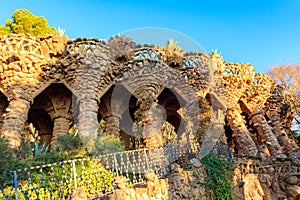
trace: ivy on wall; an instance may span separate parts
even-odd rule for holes
[[[224,161],[219,158],[213,153],[208,153],[202,160],[201,162],[205,168],[206,168],[208,177],[207,184],[207,188],[208,192],[212,193],[215,200],[230,200],[234,199],[233,196],[233,192],[231,188],[231,180],[233,173],[233,167],[231,163],[226,161]]]

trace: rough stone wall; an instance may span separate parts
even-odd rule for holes
[[[268,157],[264,154],[259,157],[235,157],[233,161],[234,165],[233,175],[231,185],[234,195],[236,199],[253,200],[261,200],[268,199],[276,200],[285,199],[296,200],[300,198],[300,178],[299,174],[300,170],[300,166],[296,159],[278,159],[274,157]],[[159,179],[156,174],[151,171],[145,174],[146,179],[145,184],[139,185],[135,187],[129,187],[127,178],[123,177],[116,177],[115,181],[117,188],[112,194],[108,196],[108,199],[114,199],[123,200],[130,199],[134,200],[155,199],[213,199],[212,195],[206,191],[208,174],[207,176],[206,170],[201,164],[199,160],[194,158],[194,159],[188,161],[192,168],[184,171],[177,163],[170,165],[170,175],[163,179]],[[298,153],[298,159],[300,158]]]
[[[207,177],[205,168],[203,168],[201,164],[198,160],[193,166],[192,170],[185,171],[177,164],[171,165],[171,175],[163,179],[159,179],[157,175],[153,172],[149,172],[145,175],[146,179],[145,184],[132,188],[128,187],[128,180],[124,177],[116,177],[115,181],[118,189],[113,192],[114,193],[107,198],[114,200],[143,200],[160,199],[164,200],[173,199],[179,199],[177,200],[185,199],[190,200],[197,199],[208,200],[213,198],[206,192],[205,187],[206,179]]]
[[[284,96],[284,90],[282,86],[277,85],[275,86],[274,86],[271,92],[271,95],[267,100],[265,104],[264,110],[266,114],[266,118],[268,119],[268,122],[273,129],[273,131],[279,143],[282,147],[285,154],[289,156],[291,155],[294,148],[297,148],[297,144],[296,144],[290,129],[291,125],[293,118],[293,116],[291,110],[291,105]]]
[[[44,85],[46,85],[52,75],[56,72],[56,68],[52,67],[62,51],[67,38],[63,36],[55,35],[44,38],[35,38],[23,35],[10,35],[8,36],[4,35],[0,37],[0,55],[1,59],[0,68],[0,74],[1,90],[7,98],[9,103],[4,116],[1,136],[8,139],[10,148],[16,150],[20,144],[21,134],[23,132],[27,118],[28,112],[30,107],[30,103],[34,97]]]
[[[144,131],[144,135],[150,132],[156,132],[163,124],[156,114],[161,113],[158,104],[158,99],[161,93],[167,88],[175,91],[182,103],[176,112],[181,109],[182,113],[177,116],[182,125],[185,134],[194,136],[198,142],[202,142],[203,154],[211,149],[217,141],[225,141],[230,138],[236,153],[250,155],[256,155],[261,145],[266,145],[271,155],[285,157],[290,155],[294,148],[297,148],[287,128],[290,124],[289,112],[283,112],[289,104],[280,92],[276,92],[276,86],[270,78],[261,74],[255,74],[253,66],[249,64],[226,63],[218,54],[209,55],[204,53],[186,53],[170,40],[167,46],[161,47],[153,45],[138,45],[129,38],[116,36],[107,42],[102,40],[81,38],[67,41],[67,37],[56,35],[49,36],[42,38],[35,38],[23,35],[0,36],[0,90],[7,98],[7,102],[2,103],[1,110],[3,122],[1,136],[9,139],[11,148],[18,148],[22,131],[28,118],[39,124],[40,131],[45,133],[53,130],[51,144],[56,145],[56,137],[66,133],[68,123],[73,120],[78,124],[80,135],[95,136],[98,128],[98,119],[99,113],[107,122],[106,134],[120,135],[120,127],[123,113],[129,108],[122,104],[122,98],[117,102],[113,102],[109,99],[101,98],[115,85],[122,85],[137,99],[136,114],[141,117],[137,121]],[[38,103],[38,95],[45,95],[45,103],[41,108],[46,112],[38,115],[43,116],[49,115],[52,121],[52,127],[47,130],[41,125],[42,121],[27,115],[38,111],[34,110]],[[60,95],[57,87],[52,94],[47,94],[47,89],[55,84],[64,85],[68,92],[67,98]],[[225,117],[233,133],[226,139],[224,127]],[[173,122],[174,127],[179,127],[178,122]],[[152,141],[148,145],[161,143]],[[151,139],[159,141],[160,137]],[[195,110],[193,106],[199,106]]]
[[[295,200],[300,198],[300,178],[299,174],[300,170],[299,159],[299,154],[297,155],[297,159],[293,158],[284,160],[280,159],[272,158],[262,154],[261,158],[235,158],[235,166],[234,175],[232,183],[233,188],[237,199],[253,200],[266,199],[278,200],[281,199],[288,199]]]
[[[57,145],[57,137],[67,133],[71,121],[78,123],[79,132],[86,136],[94,136],[97,131],[99,113],[106,123],[106,134],[120,136],[129,143],[121,127],[123,113],[133,106],[138,116],[137,122],[143,129],[142,134],[155,135],[147,138],[146,147],[163,145],[161,134],[154,134],[163,124],[165,118],[161,115],[164,110],[158,104],[159,98],[165,98],[160,102],[166,105],[168,96],[160,96],[167,88],[178,95],[178,103],[172,108],[165,108],[170,112],[176,112],[182,124],[172,124],[177,127],[183,126],[182,132],[188,137],[193,135],[198,142],[203,142],[199,157],[208,153],[217,141],[226,141],[225,134],[236,153],[253,157],[236,158],[234,176],[232,184],[238,199],[299,199],[300,190],[299,173],[300,154],[299,150],[290,133],[292,116],[289,103],[284,96],[283,89],[274,83],[268,76],[255,73],[252,65],[248,64],[227,63],[217,54],[208,55],[203,53],[185,53],[172,44],[162,47],[151,45],[138,45],[126,37],[111,38],[107,43],[101,40],[80,38],[67,41],[65,37],[55,35],[42,38],[34,38],[23,35],[0,36],[0,89],[1,93],[0,120],[1,136],[9,139],[10,148],[17,151],[26,122],[32,122],[39,128],[41,139],[53,146]],[[119,189],[114,192],[111,199],[191,199],[199,197],[203,199],[212,199],[205,192],[203,185],[207,177],[204,168],[198,162],[191,171],[184,171],[177,165],[171,165],[171,175],[165,179],[158,179],[153,173],[147,174],[147,185],[143,188],[127,188],[125,183],[117,179]],[[124,96],[111,101],[113,85],[122,85],[128,93],[136,97],[136,105],[126,105]],[[225,118],[232,133],[226,133],[224,129]],[[193,106],[199,106],[195,110]]]
[[[282,92],[270,77],[264,74],[256,74],[252,65],[248,64],[228,63],[223,60],[218,54],[212,54],[212,59],[222,73],[225,91],[226,101],[226,118],[228,125],[232,131],[233,146],[237,154],[250,155],[255,156],[262,144],[266,147],[272,156],[286,157],[290,155],[293,149],[298,147],[290,136],[287,135],[285,127],[291,127],[291,124],[289,120],[282,120],[287,118],[288,115],[291,116],[291,112],[284,112],[284,109],[290,108],[290,104],[284,97]]]

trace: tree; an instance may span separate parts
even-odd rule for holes
[[[268,73],[275,81],[276,82],[284,87],[285,87],[287,96],[288,96],[290,101],[292,102],[292,106],[296,115],[295,121],[296,120],[299,125],[300,123],[300,64],[293,64],[295,65],[285,64],[287,65],[275,66],[270,68],[268,72]]]
[[[38,37],[44,36],[50,34],[56,33],[56,29],[53,27],[49,27],[47,20],[44,17],[40,16],[36,16],[26,9],[20,9],[15,11],[12,15],[12,19],[8,19],[6,22],[5,26],[0,26],[0,34],[2,35],[6,35],[10,33],[17,34],[23,33],[26,34],[30,34],[31,36]]]

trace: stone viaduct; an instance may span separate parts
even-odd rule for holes
[[[57,144],[57,138],[62,135],[67,134],[71,123],[75,123],[82,138],[95,137],[101,118],[106,122],[105,133],[119,137],[128,147],[128,139],[134,128],[134,120],[143,128],[139,133],[141,137],[156,138],[157,134],[150,135],[158,131],[164,119],[173,125],[178,136],[178,140],[185,135],[187,139],[192,136],[205,147],[216,141],[228,142],[239,154],[257,155],[260,145],[266,145],[270,153],[275,156],[285,156],[290,155],[293,149],[297,147],[291,136],[290,129],[292,118],[289,103],[283,95],[282,88],[278,86],[266,75],[255,73],[253,67],[249,64],[226,63],[219,55],[214,53],[210,55],[196,52],[186,53],[177,46],[171,43],[163,47],[152,45],[138,45],[129,38],[117,36],[106,41],[94,39],[79,38],[69,41],[65,36],[53,35],[41,38],[35,38],[23,35],[0,36],[0,122],[1,136],[8,139],[10,148],[17,151],[20,144],[26,123],[32,123],[38,130],[41,142],[45,142],[53,146]]]

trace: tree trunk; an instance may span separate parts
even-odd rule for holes
[[[28,100],[22,99],[17,99],[10,101],[3,121],[2,134],[1,134],[4,138],[8,139],[8,144],[9,148],[13,150],[16,154],[21,143],[21,134],[24,130],[27,119],[30,103]]]
[[[281,147],[279,144],[277,139],[272,131],[272,128],[270,127],[262,113],[263,112],[256,112],[251,115],[250,116],[250,123],[252,123],[254,127],[257,131],[259,136],[258,138],[262,143],[266,144],[267,147],[271,155],[271,156],[275,156],[286,157],[286,155],[284,155]]]
[[[252,138],[251,137],[250,133],[247,128],[240,113],[235,109],[228,109],[227,112],[226,118],[233,132],[233,137],[235,138],[238,148],[238,154],[249,155],[253,156],[257,154],[257,148]]]

